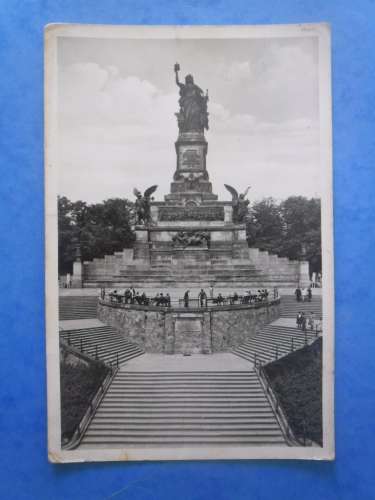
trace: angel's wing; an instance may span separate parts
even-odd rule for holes
[[[243,196],[243,197],[247,197],[246,196],[249,191],[251,187],[252,186],[248,186],[246,190],[244,191]]]
[[[238,193],[232,186],[225,184],[224,183],[225,188],[229,191],[232,196],[232,200],[234,201],[238,199]]]
[[[144,197],[147,198],[151,196],[156,190],[158,186],[159,185],[154,185],[150,187],[144,191]]]
[[[137,198],[139,194],[140,196],[141,192],[136,188],[133,189],[133,193]]]

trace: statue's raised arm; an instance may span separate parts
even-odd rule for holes
[[[179,79],[178,71],[180,71],[180,66],[177,62],[174,66],[175,75],[175,79],[177,86],[179,86],[181,89],[184,85],[179,81]]]

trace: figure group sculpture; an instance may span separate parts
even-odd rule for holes
[[[242,194],[238,194],[237,190],[230,185],[224,184],[226,188],[232,196],[232,208],[233,210],[232,215],[232,219],[234,223],[241,223],[245,222],[249,214],[249,205],[250,203],[248,199],[246,199],[247,194],[250,188],[250,185]]]
[[[190,246],[201,246],[205,244],[209,247],[209,233],[204,231],[180,231],[172,237],[173,246],[181,246],[184,248]]]
[[[193,76],[190,74],[185,77],[185,83],[180,83],[178,72],[181,68],[177,62],[174,67],[176,84],[180,89],[180,97],[179,101],[180,109],[179,113],[176,113],[179,129],[181,133],[190,132],[199,132],[203,133],[205,128],[208,130],[208,114],[207,110],[208,94],[207,90],[205,95],[203,90],[195,84]]]

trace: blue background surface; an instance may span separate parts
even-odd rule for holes
[[[0,408],[0,497],[8,499],[178,499],[356,499],[375,499],[375,426],[374,369],[375,341],[374,321],[375,245],[374,215],[375,101],[375,3],[370,0],[346,1],[312,0],[236,0],[228,1],[206,0],[175,1],[81,0],[1,0],[0,5],[0,143],[0,227],[1,297],[0,374],[1,379]],[[50,22],[133,24],[238,24],[321,22],[331,22],[333,50],[334,172],[336,295],[336,461],[331,463],[276,462],[118,463],[53,466],[47,462],[44,316],[43,155],[43,26]]]

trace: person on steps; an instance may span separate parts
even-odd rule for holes
[[[302,316],[301,312],[298,312],[296,319],[297,328],[300,329],[301,329],[302,321]]]

